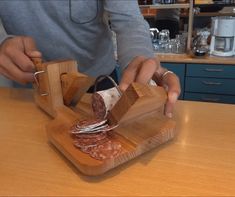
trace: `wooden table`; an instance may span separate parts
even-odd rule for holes
[[[177,120],[179,134],[174,140],[115,169],[100,177],[87,177],[83,175],[69,162],[48,142],[45,130],[45,124],[49,122],[50,118],[34,105],[32,91],[26,90],[6,89],[0,88],[0,196],[11,196],[15,195],[24,196],[87,196],[235,196],[235,105],[217,104],[195,102],[179,101],[176,107],[175,119]]]

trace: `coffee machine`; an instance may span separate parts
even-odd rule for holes
[[[212,35],[211,39],[210,48],[210,54],[217,56],[222,56],[227,57],[235,55],[235,17],[227,16],[221,16],[217,17],[212,17],[212,28],[211,35]]]

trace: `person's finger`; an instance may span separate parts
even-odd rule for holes
[[[120,84],[119,86],[122,91],[125,91],[130,84],[136,80],[136,76],[138,72],[139,66],[146,58],[142,56],[137,56],[139,57],[134,58],[128,66],[124,71],[121,79]]]
[[[8,54],[9,57],[15,65],[17,65],[22,71],[27,72],[33,72],[34,70],[34,65],[33,63],[27,55],[26,55],[21,51],[14,48],[13,48],[11,52],[11,53]]]
[[[28,51],[27,54],[30,58],[41,58],[42,56],[41,52],[39,51]]]
[[[175,104],[179,96],[181,91],[179,79],[174,73],[169,73],[163,77],[162,82],[164,87],[167,87],[168,97],[165,107],[165,112],[164,110],[165,115],[171,118],[172,116]]]
[[[179,96],[177,92],[168,92],[168,98],[166,104],[165,103],[164,113],[167,117],[172,118],[175,104],[178,98],[178,96]]]
[[[14,80],[9,74],[3,67],[0,67],[0,74],[1,74],[5,77],[11,80]]]
[[[33,72],[35,67],[33,63],[30,58],[31,56],[34,57],[41,57],[41,53],[37,51],[36,50],[35,52],[36,48],[35,44],[32,38],[19,36],[11,39],[6,40],[1,47],[1,52],[4,56],[4,54],[10,58],[13,63],[19,67],[22,71],[27,72]]]
[[[21,71],[9,58],[5,58],[4,61],[4,65],[0,65],[6,70],[5,72],[6,76],[7,76],[11,79],[13,79],[19,83],[24,84],[26,84],[28,82],[33,82],[34,80],[33,73],[25,72]]]
[[[180,94],[181,90],[179,78],[178,77],[175,73],[170,72],[166,74],[162,79],[162,84],[163,86],[167,86],[168,90],[168,91],[173,92],[177,92],[175,93]]]
[[[34,42],[33,38],[29,37],[24,37],[23,41],[24,45],[24,51],[26,55],[30,58],[41,58],[42,56],[41,52],[37,49],[35,41]],[[33,65],[32,59],[29,60],[32,62]]]
[[[150,58],[148,59],[144,61],[143,61],[138,73],[137,74],[136,80],[135,81],[139,83],[146,84],[152,79],[154,73],[156,72],[157,68],[160,65],[157,65],[155,60]]]
[[[29,37],[23,37],[24,52],[28,55],[29,55],[34,51],[38,51],[38,49],[37,49],[35,41],[34,42],[33,38]]]

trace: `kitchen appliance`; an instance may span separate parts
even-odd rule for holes
[[[193,40],[192,52],[194,57],[202,57],[207,55],[209,51],[208,38],[210,34],[209,30],[206,28],[198,30],[196,36]]]
[[[217,56],[223,56],[228,57],[226,56],[231,56],[235,55],[235,17],[227,16],[218,17],[213,17],[212,20],[212,29],[211,33],[212,33],[210,48],[210,54]]]

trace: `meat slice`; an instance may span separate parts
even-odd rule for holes
[[[102,120],[98,119],[96,120],[85,120],[79,121],[74,125],[71,127],[70,132],[72,136],[74,139],[74,146],[78,148],[83,152],[88,154],[92,157],[98,160],[103,160],[113,158],[115,157],[122,152],[122,148],[120,143],[115,141],[113,141],[113,131],[111,131],[119,125],[109,125],[106,120]]]
[[[109,140],[103,143],[96,146],[90,147],[89,153],[91,157],[92,157],[99,160],[103,160],[113,158],[117,156],[122,152],[122,150],[121,143]]]

